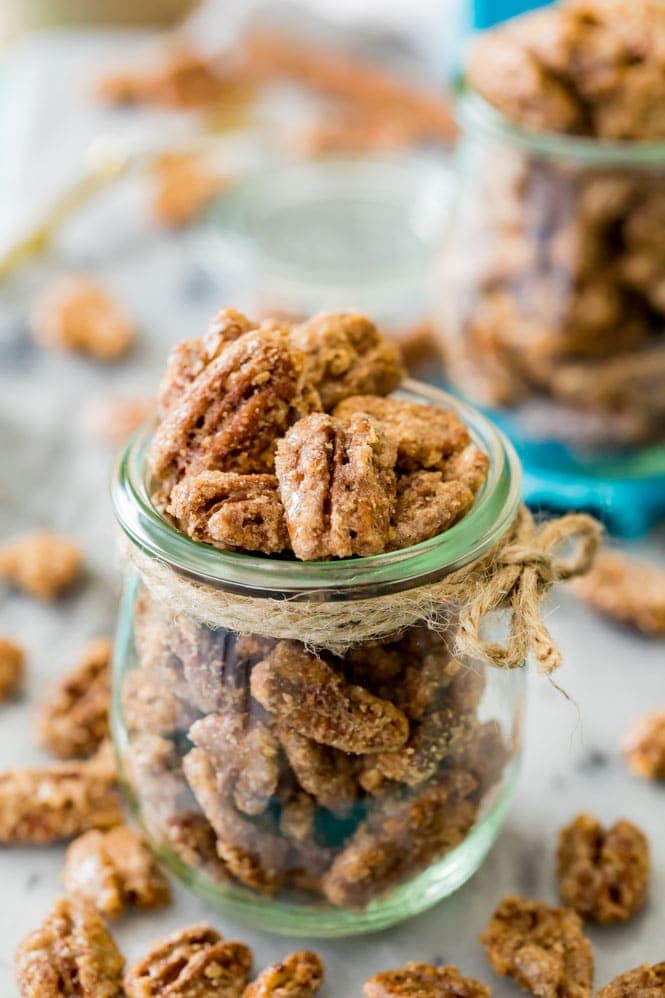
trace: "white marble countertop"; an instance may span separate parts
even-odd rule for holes
[[[555,902],[554,847],[557,827],[585,808],[608,822],[624,815],[639,824],[651,839],[653,865],[650,899],[644,911],[624,927],[588,929],[596,956],[598,986],[632,965],[665,959],[665,790],[631,778],[620,757],[617,741],[628,719],[665,701],[665,649],[663,643],[649,642],[596,617],[562,591],[555,592],[549,622],[564,652],[565,664],[556,679],[571,697],[566,701],[545,679],[531,677],[524,768],[509,819],[483,867],[457,894],[410,922],[377,935],[313,944],[327,962],[326,998],[360,995],[362,982],[374,972],[412,960],[449,961],[491,985],[500,998],[518,993],[511,983],[493,976],[476,941],[494,904],[506,893],[515,890]],[[25,322],[26,295],[42,275],[34,275],[24,287],[5,291],[0,300],[0,538],[39,524],[70,532],[85,546],[88,570],[84,586],[61,603],[46,607],[0,589],[0,630],[26,646],[29,676],[21,699],[0,709],[0,768],[43,762],[31,732],[36,707],[47,684],[72,662],[84,639],[114,627],[118,580],[107,486],[112,458],[91,440],[86,428],[86,410],[102,394],[152,392],[167,348],[182,337],[198,334],[219,304],[234,301],[235,287],[213,285],[194,263],[189,237],[146,241],[110,255],[103,267],[105,277],[139,321],[142,335],[136,353],[120,364],[102,368],[79,359],[40,352],[28,341]],[[15,995],[11,962],[15,944],[38,923],[61,890],[59,880],[64,848],[0,848],[0,996]],[[157,914],[129,914],[113,928],[127,959],[136,958],[152,938],[195,921],[208,918],[223,934],[249,942],[258,968],[299,946],[295,940],[269,936],[236,923],[176,886],[174,904]],[[662,530],[635,548],[649,559],[665,565],[665,534]]]

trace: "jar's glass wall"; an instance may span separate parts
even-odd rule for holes
[[[340,935],[380,928],[422,910],[459,887],[477,868],[497,834],[514,782],[519,749],[523,670],[508,672],[454,659],[449,636],[417,623],[392,642],[361,644],[343,657],[309,652],[303,644],[208,628],[185,614],[174,615],[132,576],[127,581],[116,654],[114,725],[124,778],[134,807],[151,840],[169,865],[203,895],[266,928],[291,934]]]

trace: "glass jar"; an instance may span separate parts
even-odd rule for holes
[[[586,138],[528,132],[507,119],[471,92],[460,99],[459,116],[464,135],[459,148],[459,185],[437,272],[435,292],[437,320],[451,384],[472,401],[487,408],[515,443],[525,468],[526,500],[555,508],[585,507],[602,514],[619,533],[641,533],[665,506],[665,143],[608,143]]]
[[[525,670],[502,669],[454,656],[451,644],[460,603],[430,606],[427,621],[408,614],[420,591],[492,550],[514,520],[519,503],[520,473],[515,453],[500,432],[479,413],[430,387],[408,381],[398,396],[456,410],[490,460],[489,476],[469,514],[447,532],[413,547],[367,558],[317,562],[223,552],[193,541],[170,526],[151,505],[145,458],[152,427],[140,430],[119,463],[112,496],[129,562],[116,647],[112,720],[122,777],[132,808],[163,862],[201,895],[260,927],[288,935],[341,936],[379,929],[419,913],[458,888],[480,866],[505,817],[517,774]],[[313,619],[325,605],[340,622],[363,620],[363,609],[387,595],[403,594],[399,633],[355,644],[342,655],[317,647]],[[241,618],[234,627],[209,626],[210,613],[190,610],[192,597],[199,607],[201,592]],[[287,612],[288,630],[271,622]],[[488,624],[503,632],[502,612]]]

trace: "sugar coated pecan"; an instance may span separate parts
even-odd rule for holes
[[[365,414],[377,422],[397,449],[397,464],[400,470],[407,472],[429,470],[445,471],[448,460],[458,454],[471,443],[468,429],[455,413],[432,406],[390,398],[380,398],[370,395],[348,397],[336,407],[334,415],[347,418],[354,414]]]
[[[31,315],[31,326],[34,337],[43,345],[63,350],[79,351],[102,361],[114,360],[126,352],[135,340],[135,330],[119,306],[99,283],[89,278],[78,276],[70,276],[59,280],[44,289]]]
[[[217,774],[213,765],[204,750],[196,748],[189,752],[183,762],[186,778],[200,806],[216,833],[218,853],[234,877],[251,888],[266,893],[273,893],[282,883],[287,865],[288,843],[279,836],[261,828],[242,816],[235,808],[229,795],[224,776]]]
[[[361,687],[347,684],[342,675],[316,655],[308,653],[298,642],[283,641],[278,644],[267,659],[255,666],[251,676],[251,694],[280,724],[320,743],[346,752],[361,753],[385,750],[403,745],[408,735],[408,723],[404,714],[391,703],[374,696]]]
[[[340,816],[347,814],[358,794],[354,763],[346,754],[295,731],[288,720],[278,728],[279,740],[294,774],[300,786],[317,801],[319,805]]]
[[[406,743],[398,750],[373,754],[366,759],[360,778],[361,785],[375,792],[380,783],[379,779],[399,782],[414,786],[423,782],[435,773],[443,759],[452,753],[457,752],[475,735],[476,727],[459,719],[448,707],[428,713],[419,721],[411,725],[410,735]]]
[[[159,735],[147,732],[131,733],[127,752],[122,759],[127,777],[135,795],[141,802],[144,821],[155,837],[165,823],[179,810],[180,798],[187,790],[180,761],[175,750],[173,742]]]
[[[16,692],[24,673],[24,654],[22,649],[8,638],[0,636],[0,701],[6,700]]]
[[[111,918],[117,918],[127,906],[149,909],[161,907],[170,901],[170,890],[168,882],[157,865],[146,843],[129,827],[121,825],[106,832],[92,830],[77,838],[67,849],[63,874],[63,882],[68,894],[92,902],[99,911]]]
[[[267,554],[283,551],[290,544],[276,476],[267,474],[241,474],[234,472],[207,471],[196,475],[187,476],[174,488],[167,511],[174,517],[180,530],[196,540],[224,550],[262,551]]]
[[[582,932],[582,924],[578,915],[569,909],[556,907],[516,895],[505,897],[495,910],[481,938],[490,962],[498,974],[513,977],[521,987],[543,998],[562,996],[569,998],[589,998],[592,992],[593,974],[593,956],[590,944]]]
[[[80,578],[83,562],[81,549],[66,536],[47,531],[37,531],[16,537],[0,546],[0,576],[4,576],[10,584],[39,599],[52,600],[71,587]]]
[[[396,501],[392,519],[389,546],[395,550],[416,544],[440,534],[464,517],[473,504],[473,492],[460,481],[444,481],[440,472],[419,471],[402,477],[398,480]]]
[[[417,791],[405,796],[386,797],[352,835],[325,875],[322,884],[325,895],[332,904],[361,910],[371,901],[383,895],[445,854],[463,839],[475,820],[477,806],[467,799],[476,787],[476,781],[466,773],[450,770]]]
[[[158,222],[170,228],[182,228],[195,220],[210,203],[229,183],[229,179],[223,176],[200,156],[183,153],[166,153],[158,157],[153,166],[153,174],[155,186],[152,202],[153,213]]]
[[[276,790],[279,774],[278,743],[268,727],[256,715],[250,718],[241,714],[225,713],[221,714],[210,714],[194,723],[189,731],[189,737],[196,746],[205,750],[218,775],[232,790],[233,798],[238,809],[249,815],[258,815],[265,810]]]
[[[649,635],[665,635],[665,571],[628,558],[618,552],[602,551],[589,573],[570,584],[574,591],[598,611]]]
[[[184,811],[167,818],[163,831],[163,843],[171,848],[187,866],[200,869],[215,881],[225,883],[231,879],[223,861],[217,854],[215,831],[202,813],[195,811]]]
[[[186,691],[178,670],[170,665],[162,664],[148,668],[144,667],[128,671],[123,678],[121,693],[124,719],[130,731],[146,732],[158,735],[166,735],[176,731],[186,731],[198,713],[184,698]]]
[[[630,725],[625,734],[622,747],[624,755],[631,770],[637,775],[646,779],[665,780],[665,708],[640,717]]]
[[[154,944],[143,957],[129,968],[125,974],[124,985],[127,998],[241,998],[252,963],[251,951],[242,943],[224,940],[216,930],[204,923],[177,931]]]
[[[186,388],[178,402],[167,410],[154,436],[149,453],[150,468],[161,483],[159,495],[170,490],[185,475],[208,470],[235,471],[242,473],[270,472],[273,466],[275,444],[291,424],[316,403],[311,394],[306,397],[302,356],[292,350],[284,333],[278,330],[266,331],[252,330],[227,345],[203,369]]]
[[[37,722],[37,735],[40,745],[61,758],[83,757],[92,754],[109,735],[108,715],[110,703],[110,663],[113,645],[109,638],[100,637],[89,642],[81,654],[79,663],[59,681],[42,706]]]
[[[42,768],[6,771],[0,775],[0,843],[43,844],[76,836],[91,828],[108,828],[122,822],[122,815],[113,776],[94,757],[88,761],[60,762]]]
[[[155,401],[147,398],[109,395],[95,400],[91,406],[86,408],[86,425],[92,437],[108,446],[115,449],[126,443],[129,438],[155,411]]]
[[[373,324],[364,316],[352,313],[328,314],[322,313],[293,328],[289,336],[296,349],[304,355],[307,377],[318,391],[324,410],[330,410],[341,400],[351,395],[366,394],[387,395],[399,385],[404,374],[397,346],[385,339]]]
[[[582,918],[604,924],[625,921],[641,908],[646,898],[650,868],[648,842],[643,833],[631,822],[622,819],[606,830],[592,815],[580,814],[571,824],[560,830],[558,846],[558,878],[560,894],[564,903],[575,910]]]
[[[281,961],[266,968],[255,981],[248,985],[243,994],[243,998],[307,998],[317,992],[323,980],[324,972],[323,964],[318,955],[310,951],[300,951],[287,956]]]
[[[124,960],[98,912],[90,902],[73,899],[59,899],[46,917],[40,928],[30,933],[19,945],[15,954],[16,981],[21,998],[60,998],[65,995],[80,998],[116,998],[121,992]]]
[[[366,998],[489,998],[491,993],[490,989],[473,978],[462,976],[455,966],[435,966],[419,962],[409,962],[403,968],[380,972],[365,983],[363,990]]]
[[[335,419],[327,414],[313,414],[297,422],[278,444],[275,465],[292,548],[298,559],[307,560],[377,554],[384,550],[387,544],[395,495],[394,447],[373,420],[362,414],[354,415],[348,420]]]
[[[607,985],[597,991],[596,998],[658,998],[665,993],[665,961],[652,965],[646,964],[623,973],[614,979]]]

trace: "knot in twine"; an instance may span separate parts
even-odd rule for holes
[[[483,585],[480,579],[475,595],[461,611],[456,642],[458,652],[483,659],[497,667],[514,668],[523,664],[529,652],[533,652],[539,672],[549,675],[561,665],[561,654],[542,618],[542,601],[553,584],[586,573],[591,566],[600,545],[602,530],[597,521],[585,514],[569,514],[536,527],[529,509],[521,506],[506,541],[493,550],[494,557]],[[512,613],[506,644],[483,641],[480,635],[483,621],[492,609],[509,608]]]
[[[509,670],[523,665],[532,649],[540,671],[549,674],[560,665],[561,656],[542,620],[541,603],[553,583],[587,572],[600,544],[601,527],[590,515],[570,514],[537,527],[529,511],[522,506],[503,538],[479,559],[443,576],[440,580],[400,591],[362,599],[342,599],[319,592],[304,592],[281,599],[239,594],[185,575],[166,562],[148,555],[122,535],[124,552],[157,602],[173,617],[181,613],[209,627],[279,639],[297,640],[314,649],[324,649],[340,655],[365,642],[393,640],[411,625],[422,621],[435,630],[452,632],[455,654]],[[484,640],[481,634],[485,621],[494,610],[509,610],[510,618],[507,638],[504,644]],[[568,559],[563,558],[564,549],[570,548]]]

